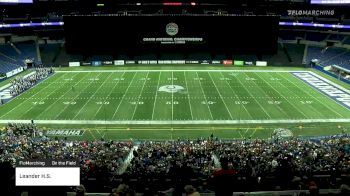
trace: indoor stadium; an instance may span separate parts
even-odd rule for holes
[[[63,195],[68,196],[135,196],[184,195],[188,196],[269,195],[293,196],[300,195],[350,195],[350,0],[48,0],[0,0],[0,195],[9,196]]]

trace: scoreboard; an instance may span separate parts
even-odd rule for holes
[[[277,50],[278,22],[279,16],[244,16],[226,15],[222,16],[212,15],[165,15],[120,15],[86,16],[64,16],[64,26],[66,45],[67,51],[71,53],[90,53],[94,54],[101,53],[105,54],[110,53],[134,54],[143,53],[187,53],[198,52],[233,53],[274,54]]]

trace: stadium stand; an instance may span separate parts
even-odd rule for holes
[[[1,55],[0,58],[0,73],[6,73],[11,71],[20,67],[21,66],[17,64],[9,61],[7,59],[1,58]]]
[[[1,73],[5,73],[26,65],[25,60],[29,59],[36,63],[38,62],[38,56],[36,52],[35,45],[33,42],[29,42],[25,43],[12,43],[4,44],[0,45],[0,57]]]
[[[24,61],[26,59],[32,59],[35,61],[33,62],[38,62],[38,56],[36,52],[35,43],[30,43],[26,42],[28,43],[14,43],[14,46],[18,49],[20,54],[16,58],[21,61]]]
[[[338,188],[345,183],[349,183],[349,178],[345,175],[350,173],[349,155],[350,136],[345,134],[331,136],[304,138],[299,138],[260,140],[221,140],[213,135],[195,140],[153,141],[144,142],[128,141],[106,141],[102,140],[86,141],[76,141],[56,138],[52,139],[45,136],[43,131],[37,128],[35,124],[9,124],[4,133],[0,137],[0,163],[9,162],[13,165],[17,158],[25,158],[36,159],[41,158],[74,159],[79,158],[82,172],[82,183],[87,191],[109,191],[121,184],[126,184],[133,190],[140,193],[156,194],[160,191],[182,192],[185,185],[191,185],[199,191],[204,193],[214,191],[212,186],[216,178],[211,178],[211,174],[221,167],[225,159],[235,179],[227,184],[231,186],[233,191],[239,192],[244,191],[257,191],[285,189],[298,190],[296,189],[306,190],[310,188],[310,183],[318,189]]]
[[[59,66],[68,65],[68,62],[78,62],[83,61],[83,55],[72,54],[68,54],[64,46],[60,45],[57,52],[51,62],[52,65],[55,66]]]
[[[271,65],[278,66],[284,66],[291,65],[292,62],[289,61],[286,54],[283,49],[281,45],[280,44],[276,55],[263,55],[262,60],[266,61],[271,63]],[[300,55],[302,55],[301,53]]]
[[[293,44],[285,43],[284,45],[286,50],[286,54],[287,52],[289,56],[291,61],[294,66],[298,66],[298,65],[302,64],[304,49],[305,51],[305,45],[301,44]]]
[[[342,56],[346,56],[347,54],[347,49],[343,48],[337,48],[329,47],[327,48],[323,47],[309,46],[308,49],[307,58],[307,62],[309,62],[313,59],[318,59],[320,63],[320,65],[325,66],[327,66],[331,64],[329,62],[340,64],[341,60],[338,59]]]
[[[318,59],[319,61],[319,65],[324,66],[337,65],[344,68],[349,69],[350,67],[350,51],[344,48],[331,48],[333,47],[327,48],[328,49],[319,47],[309,46],[308,49],[307,58],[307,62],[311,62],[312,59]]]
[[[347,35],[337,34],[331,34],[325,39],[327,40],[338,41],[342,41],[346,36]]]
[[[306,40],[315,41],[324,41],[326,39],[327,35],[328,34],[317,32],[306,32],[305,40],[306,38]]]
[[[10,44],[5,44],[1,45],[0,50],[0,51],[4,56],[8,57],[8,58],[13,60],[16,61],[16,58],[19,54],[17,50],[13,47],[13,44],[12,44],[8,43]]]
[[[345,44],[350,45],[350,36],[346,36],[348,37],[344,40],[343,44]]]
[[[300,35],[297,33],[297,32],[285,30],[281,30],[279,34],[279,37],[283,40],[296,40],[296,37]]]
[[[56,44],[42,44],[38,47],[40,48],[40,53],[44,55],[41,55],[42,61],[45,65],[53,66],[51,65],[55,64],[53,62],[55,55],[55,53],[59,50],[60,44],[54,43]]]
[[[343,54],[338,56],[335,58],[329,59],[331,60],[326,61],[327,65],[337,65],[344,68],[349,69],[350,69],[350,54],[348,50],[347,52]]]

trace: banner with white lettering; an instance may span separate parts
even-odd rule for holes
[[[346,90],[340,86],[333,83],[315,74],[308,72],[292,72],[293,75],[305,82],[320,92],[336,101],[338,103],[349,109],[350,109],[350,95],[349,91]]]

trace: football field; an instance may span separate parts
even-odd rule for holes
[[[288,71],[200,70],[106,70],[94,71],[59,71],[33,88],[0,107],[0,118],[3,122],[17,120],[36,120],[41,123],[50,124],[169,124],[239,124],[311,122],[350,122],[350,110],[314,88]]]

